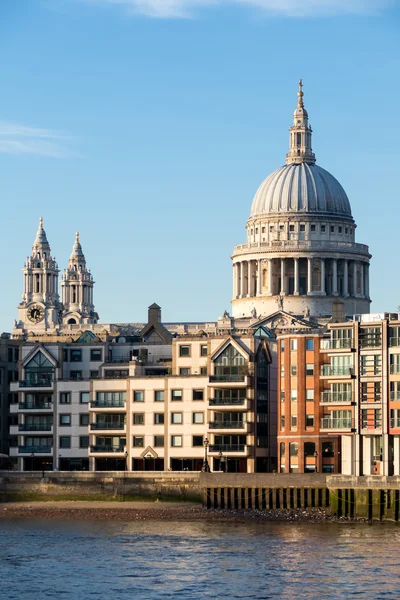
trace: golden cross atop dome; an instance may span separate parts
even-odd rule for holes
[[[39,226],[41,230],[43,227],[43,219],[41,216],[39,220]]]
[[[76,232],[76,242],[80,243],[79,242],[79,232]]]

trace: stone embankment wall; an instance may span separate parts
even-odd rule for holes
[[[0,474],[0,501],[49,500],[82,500],[91,501],[118,500],[122,501],[131,500],[142,500],[201,501],[202,493],[199,484],[199,473],[163,472],[140,473],[124,472],[43,472],[23,473],[3,471]]]
[[[326,475],[313,473],[307,474],[241,474],[182,472],[68,472],[22,473],[3,471],[0,475],[0,501],[67,500],[151,500],[202,501],[206,509],[244,509],[251,510],[329,508],[333,515],[354,518],[400,521],[400,477]]]

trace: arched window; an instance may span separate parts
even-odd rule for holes
[[[74,318],[70,318],[68,321],[68,324],[71,325],[76,324],[76,320]]]

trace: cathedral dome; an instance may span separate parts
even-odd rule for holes
[[[255,217],[266,214],[287,213],[291,214],[295,213],[326,216],[337,216],[352,220],[351,208],[348,198],[343,188],[337,180],[327,171],[313,163],[304,161],[299,163],[289,163],[279,168],[266,178],[257,191],[252,204],[250,217]]]

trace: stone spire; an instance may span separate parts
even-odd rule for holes
[[[79,233],[75,233],[75,240],[69,260],[67,269],[64,270],[61,283],[62,293],[63,315],[63,322],[70,325],[86,323],[97,323],[98,316],[95,312],[93,301],[93,290],[94,282],[90,270],[87,269],[86,261],[80,241]]]
[[[300,79],[299,83],[298,100],[297,106],[294,112],[294,124],[290,129],[290,149],[286,156],[286,164],[300,164],[302,163],[314,164],[316,160],[313,152],[312,151],[312,129],[308,121],[308,115],[307,111],[304,107],[303,97],[304,97],[302,80]]]
[[[46,233],[43,227],[43,219],[44,218],[40,217],[39,222],[39,226],[32,248],[32,257],[44,258],[50,258],[50,246],[47,239]]]

